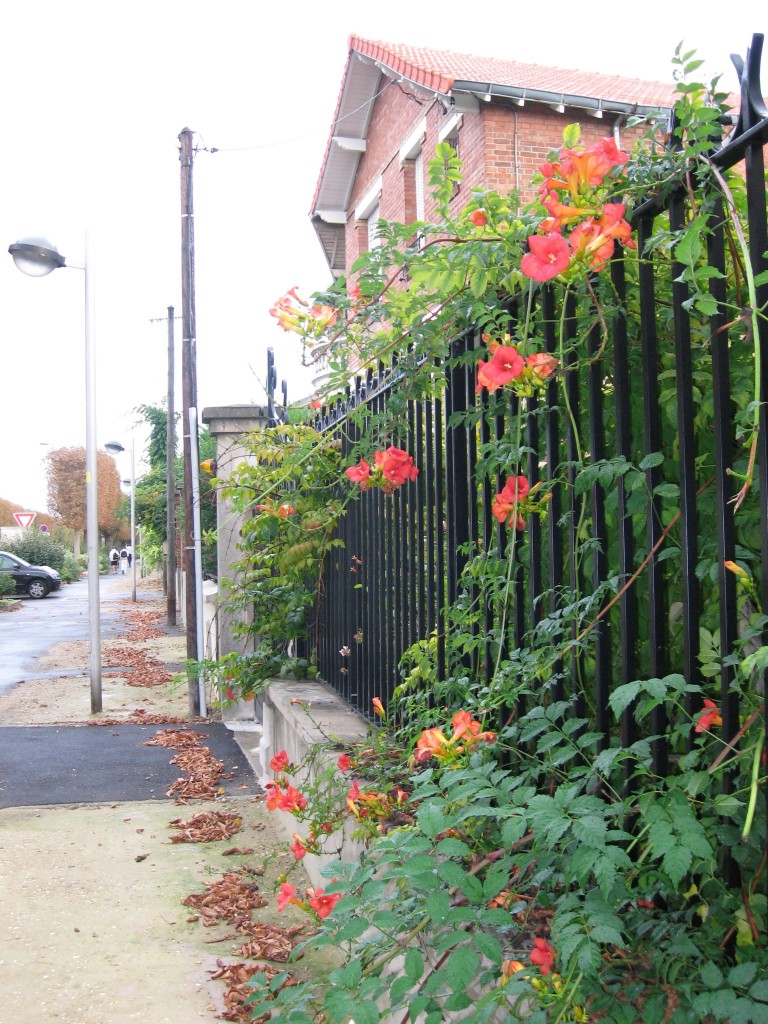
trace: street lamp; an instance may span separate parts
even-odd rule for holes
[[[41,237],[27,237],[9,246],[9,251],[17,268],[28,276],[42,277],[61,267],[69,267],[84,270],[85,313],[84,318],[86,407],[86,513],[89,622],[89,662],[92,714],[102,711],[100,605],[99,590],[98,474],[97,469],[95,363],[95,342],[93,328],[93,293],[91,275],[89,268],[89,240],[86,233],[83,266],[68,263],[53,244]]]
[[[130,480],[121,482],[130,486],[130,543],[132,555],[131,562],[131,577],[132,601],[136,603],[136,563],[137,555],[135,541],[135,449],[134,438],[131,436],[131,447]],[[105,450],[114,456],[125,451],[125,447],[116,441],[104,444]]]

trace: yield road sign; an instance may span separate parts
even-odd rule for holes
[[[36,516],[36,512],[14,512],[14,517],[18,525],[23,528],[27,528],[31,526]]]

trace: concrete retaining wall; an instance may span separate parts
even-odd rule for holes
[[[285,750],[292,764],[301,765],[319,744],[338,743],[338,751],[330,751],[315,759],[310,768],[290,777],[290,783],[300,789],[328,764],[335,764],[339,754],[353,743],[364,741],[372,727],[334,692],[320,683],[300,680],[292,681],[276,680],[270,684],[264,695],[261,737],[254,736],[252,755],[258,762],[257,772],[263,783],[274,779],[276,774],[269,769],[270,759],[281,750]],[[314,886],[327,887],[328,879],[321,874],[321,867],[336,859],[351,863],[357,862],[363,846],[349,837],[355,823],[350,822],[345,835],[333,834],[325,849],[335,851],[322,856],[307,854],[302,861]],[[275,811],[285,829],[288,843],[293,832],[306,837],[307,828],[300,825],[294,817],[286,812]],[[228,726],[237,732],[238,725],[232,721]]]

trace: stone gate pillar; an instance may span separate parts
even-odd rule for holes
[[[218,656],[234,651],[241,652],[253,648],[253,641],[233,638],[233,626],[236,621],[248,623],[248,612],[228,612],[221,599],[225,580],[233,580],[231,566],[242,558],[242,553],[238,548],[244,516],[235,512],[230,501],[223,498],[219,490],[217,494],[217,574],[219,582],[219,596],[217,618]],[[209,428],[216,441],[216,477],[226,483],[237,463],[253,461],[243,443],[243,436],[266,427],[268,423],[267,408],[255,405],[236,405],[204,408],[202,412],[202,420]],[[254,717],[254,702],[239,701],[238,705],[225,709],[225,718],[249,719]]]

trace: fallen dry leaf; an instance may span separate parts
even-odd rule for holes
[[[236,924],[241,932],[239,924],[251,924],[251,911],[268,904],[256,884],[248,881],[239,872],[231,872],[207,886],[202,893],[192,894],[181,901],[183,905],[199,912],[203,919],[204,926],[210,927],[221,921],[225,921]]]
[[[258,1017],[251,1017],[252,1008],[244,1003],[254,990],[248,985],[248,981],[255,973],[262,972],[266,974],[267,979],[271,981],[280,971],[267,965],[248,966],[242,963],[227,964],[217,958],[217,970],[209,972],[213,980],[223,980],[227,986],[224,997],[225,1010],[217,1017],[224,1020],[238,1022],[250,1022],[250,1024],[264,1024],[271,1019],[270,1011]],[[289,976],[281,988],[297,983],[294,978]]]
[[[247,928],[239,925],[237,930],[249,936],[248,940],[241,946],[233,951],[233,955],[249,959],[265,959],[283,963],[287,962],[293,950],[295,937],[303,932],[303,926],[299,925],[284,928],[255,922],[250,922]]]
[[[230,812],[222,811],[200,812],[187,820],[173,819],[168,826],[179,830],[179,834],[171,837],[171,843],[190,842],[211,842],[229,838],[242,827],[242,819]]]
[[[176,730],[168,729],[157,732],[152,739],[145,741],[144,745],[160,746],[168,748],[180,749],[199,746],[201,739],[206,738],[208,734],[198,733],[189,728]]]
[[[147,710],[138,708],[123,718],[114,718],[95,720],[89,720],[86,724],[90,726],[110,726],[128,724],[186,724],[190,719],[145,711]],[[205,719],[198,718],[191,721],[201,722]],[[116,678],[116,676],[110,676],[106,678]]]
[[[143,686],[150,687],[164,685],[172,681],[174,675],[167,671],[160,660],[152,657],[145,651],[132,647],[128,647],[116,642],[104,644],[104,668],[127,668],[131,670],[126,676],[127,686]]]

